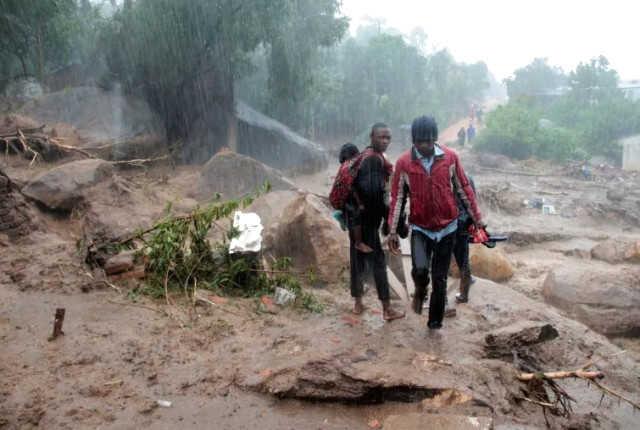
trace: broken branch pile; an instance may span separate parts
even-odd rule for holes
[[[94,158],[91,154],[81,149],[75,147],[62,144],[60,141],[49,136],[44,132],[45,124],[37,128],[27,129],[16,128],[15,133],[12,133],[0,135],[0,149],[7,155],[10,153],[17,154],[21,154],[31,159],[31,165],[39,158],[45,161],[55,160],[74,153],[78,153],[89,158]]]

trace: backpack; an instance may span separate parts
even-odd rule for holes
[[[364,159],[371,155],[382,157],[370,149],[366,149],[355,157],[342,163],[337,173],[329,195],[329,200],[332,207],[337,210],[343,210],[346,202],[351,194],[354,181],[357,176],[360,165]]]

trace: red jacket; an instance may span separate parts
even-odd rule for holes
[[[472,188],[464,172],[458,156],[456,152],[444,146],[438,145],[444,154],[435,157],[431,169],[431,173],[427,173],[414,147],[402,154],[396,163],[391,186],[391,200],[389,212],[389,224],[391,233],[395,234],[403,201],[408,197],[410,198],[410,208],[409,223],[428,230],[437,231],[442,229],[458,218],[458,208],[456,202],[456,194],[460,199],[475,223],[480,222],[481,217]]]

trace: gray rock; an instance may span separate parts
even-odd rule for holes
[[[52,169],[40,175],[28,183],[22,190],[24,195],[39,202],[50,209],[57,210],[70,211],[83,201],[85,190],[112,176],[112,165],[107,161],[96,159],[89,159],[67,163]]]
[[[633,262],[640,263],[640,241],[631,241],[610,239],[600,243],[592,248],[591,253],[591,257],[594,259],[605,261],[612,264],[627,262]]]
[[[633,268],[622,270],[609,266],[593,262],[583,267],[559,267],[548,273],[543,285],[543,294],[546,301],[563,310],[572,316],[600,333],[611,336],[622,335],[632,335],[640,331],[640,270]]]
[[[428,414],[410,413],[402,415],[391,415],[384,421],[383,428],[390,430],[422,430],[427,429],[450,430],[489,430],[493,428],[493,419],[489,417],[476,417],[460,415]]]
[[[269,182],[273,190],[289,190],[296,189],[295,185],[283,176],[281,172],[249,157],[229,151],[225,151],[215,155],[203,166],[198,193],[204,198],[212,198],[216,193],[220,193],[223,199],[234,199],[254,192],[262,186],[265,181]]]
[[[236,110],[238,121],[238,152],[256,159],[270,166],[283,170],[301,172],[314,172],[326,168],[328,164],[327,154],[321,146],[299,135],[283,124],[255,110],[239,100],[236,104]]]
[[[293,257],[293,264],[300,270],[313,269],[320,281],[331,283],[339,281],[349,265],[349,243],[347,234],[341,230],[337,222],[332,218],[330,209],[320,198],[312,194],[301,194],[283,209],[280,217],[274,220],[270,228],[264,232],[264,250],[278,257]]]

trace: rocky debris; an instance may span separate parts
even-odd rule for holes
[[[17,129],[34,129],[40,127],[42,124],[29,117],[23,115],[13,114],[8,114],[0,117],[0,135],[5,135],[15,133]]]
[[[28,235],[35,227],[32,222],[33,216],[29,207],[22,196],[8,176],[0,169],[0,232],[9,238],[14,239],[23,236]]]
[[[552,232],[545,232],[535,231],[531,232],[523,231],[511,231],[505,233],[509,238],[509,243],[522,247],[540,243],[567,240],[572,238],[571,235]]]
[[[599,332],[606,335],[614,336],[637,335],[640,331],[640,269],[634,268],[621,269],[591,262],[590,264],[579,267],[559,267],[549,272],[543,284],[543,294],[546,301],[563,310],[573,317]]]
[[[87,189],[112,176],[112,165],[107,161],[95,159],[88,159],[67,163],[52,169],[36,177],[25,186],[22,191],[26,196],[37,201],[52,210],[70,211],[79,205],[84,199],[84,194]]]
[[[301,194],[284,208],[280,217],[265,231],[264,240],[264,251],[278,257],[292,257],[294,266],[298,269],[305,271],[311,269],[318,277],[320,281],[332,283],[340,280],[349,263],[348,238],[331,216],[330,210],[320,198],[312,194]]]
[[[504,181],[504,183],[488,186],[480,187],[478,191],[481,204],[486,207],[499,212],[501,211],[513,215],[520,215],[523,211],[523,206],[524,196],[512,189],[510,183]]]
[[[614,202],[618,202],[623,201],[627,193],[625,189],[623,188],[614,188],[612,189],[607,190],[606,195],[607,199],[608,199]]]
[[[491,430],[493,427],[493,419],[489,417],[483,417],[456,415],[410,413],[402,415],[392,415],[384,419],[383,428],[393,430],[422,430],[427,429],[450,430]]]
[[[512,278],[514,274],[514,270],[512,265],[504,253],[499,248],[489,249],[482,245],[472,245],[470,248],[470,260],[471,270],[473,275],[497,282],[503,282]]]
[[[593,247],[591,251],[591,257],[594,259],[605,261],[612,264],[627,262],[632,263],[640,263],[640,240],[634,241],[627,241],[623,240],[609,239]]]
[[[296,189],[295,185],[283,176],[281,172],[266,165],[252,158],[229,151],[224,151],[215,155],[203,166],[200,179],[199,190],[200,195],[210,199],[214,197],[216,193],[220,193],[223,199],[232,199],[253,193],[257,190],[268,180],[273,190],[289,190]]]
[[[134,267],[135,259],[135,255],[136,251],[125,251],[111,257],[106,260],[104,267],[105,274],[109,276],[118,274],[132,270]]]
[[[512,168],[513,164],[510,158],[504,155],[492,153],[480,152],[475,158],[474,163],[482,167],[488,168],[501,169],[507,169]]]
[[[140,99],[124,95],[116,89],[108,92],[96,87],[71,87],[60,91],[45,94],[37,100],[27,102],[19,112],[42,122],[50,124],[61,122],[67,123],[77,128],[82,137],[91,142],[120,141],[126,141],[145,134],[162,134],[163,130],[162,123],[146,102]]]
[[[518,321],[516,324],[493,331],[485,336],[485,350],[488,358],[500,358],[505,357],[512,361],[514,352],[519,352],[522,348],[548,341],[557,338],[559,334],[557,330],[550,324],[542,324],[529,321]]]
[[[432,384],[421,381],[404,382],[390,375],[392,380],[385,378],[380,375],[361,374],[358,369],[351,365],[354,360],[359,364],[369,360],[365,357],[352,357],[347,355],[318,360],[309,361],[299,366],[292,366],[278,370],[272,370],[264,375],[257,384],[249,387],[260,391],[264,391],[282,398],[292,398],[365,404],[374,404],[386,401],[419,402],[426,398],[439,394],[443,391]]]
[[[281,123],[253,109],[245,103],[238,101],[236,107],[238,122],[238,152],[244,154],[270,166],[281,170],[311,173],[326,168],[328,164],[327,154],[321,146],[299,135]]]

